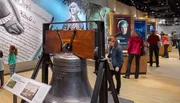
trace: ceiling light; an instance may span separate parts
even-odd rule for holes
[[[176,5],[179,5],[177,2]]]
[[[161,5],[164,5],[164,3],[161,3]]]
[[[180,7],[178,6],[177,8],[179,9]]]

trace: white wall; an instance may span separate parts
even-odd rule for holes
[[[176,33],[180,34],[180,26],[158,26],[158,32],[160,33],[162,31],[165,33],[169,34],[173,31],[176,30]]]

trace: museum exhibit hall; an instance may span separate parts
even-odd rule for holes
[[[180,0],[0,0],[0,103],[180,103],[180,14]]]

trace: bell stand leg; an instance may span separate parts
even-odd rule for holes
[[[120,103],[116,92],[112,77],[110,71],[108,61],[105,59],[104,59],[100,61],[100,63],[99,67],[96,81],[94,91],[92,96],[91,103],[98,103],[98,95],[99,97],[99,103],[108,103],[108,97],[107,82],[109,81],[113,97],[114,101],[114,103]]]
[[[104,60],[99,61],[104,63],[103,67],[104,71],[102,82],[99,96],[99,103],[108,103],[108,95],[107,84],[108,86],[107,82],[108,84],[107,77],[107,70],[106,63],[106,59],[102,59]]]
[[[42,53],[39,59],[35,68],[31,77],[31,79],[35,79],[36,78],[40,68],[40,66],[44,58],[44,55]],[[22,100],[21,103],[25,103],[25,100]],[[15,103],[14,101],[13,103]],[[16,103],[17,103],[17,102],[16,101]]]
[[[120,103],[118,98],[117,93],[115,89],[115,86],[113,82],[112,74],[110,72],[110,68],[107,60],[105,64],[106,65],[107,75],[107,79],[108,77],[109,84],[112,94],[114,101],[114,103]]]
[[[45,53],[44,54],[44,58],[42,62],[42,82],[48,84],[48,69],[50,62],[50,55]]]
[[[91,103],[98,103],[98,96],[100,92],[101,87],[103,78],[104,76],[104,72],[105,70],[103,68],[104,64],[102,61],[99,66],[98,72],[97,73],[97,77],[94,89],[93,94],[91,99]]]
[[[17,103],[17,96],[13,94],[13,103]]]

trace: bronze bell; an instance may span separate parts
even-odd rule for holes
[[[53,73],[50,85],[52,86],[52,87],[49,93],[44,101],[44,103],[90,103],[91,96],[92,92],[92,89],[88,80],[87,73],[87,68],[86,59],[81,59],[71,53],[59,53],[61,54],[56,54],[53,59],[53,61],[54,67],[52,71]]]

